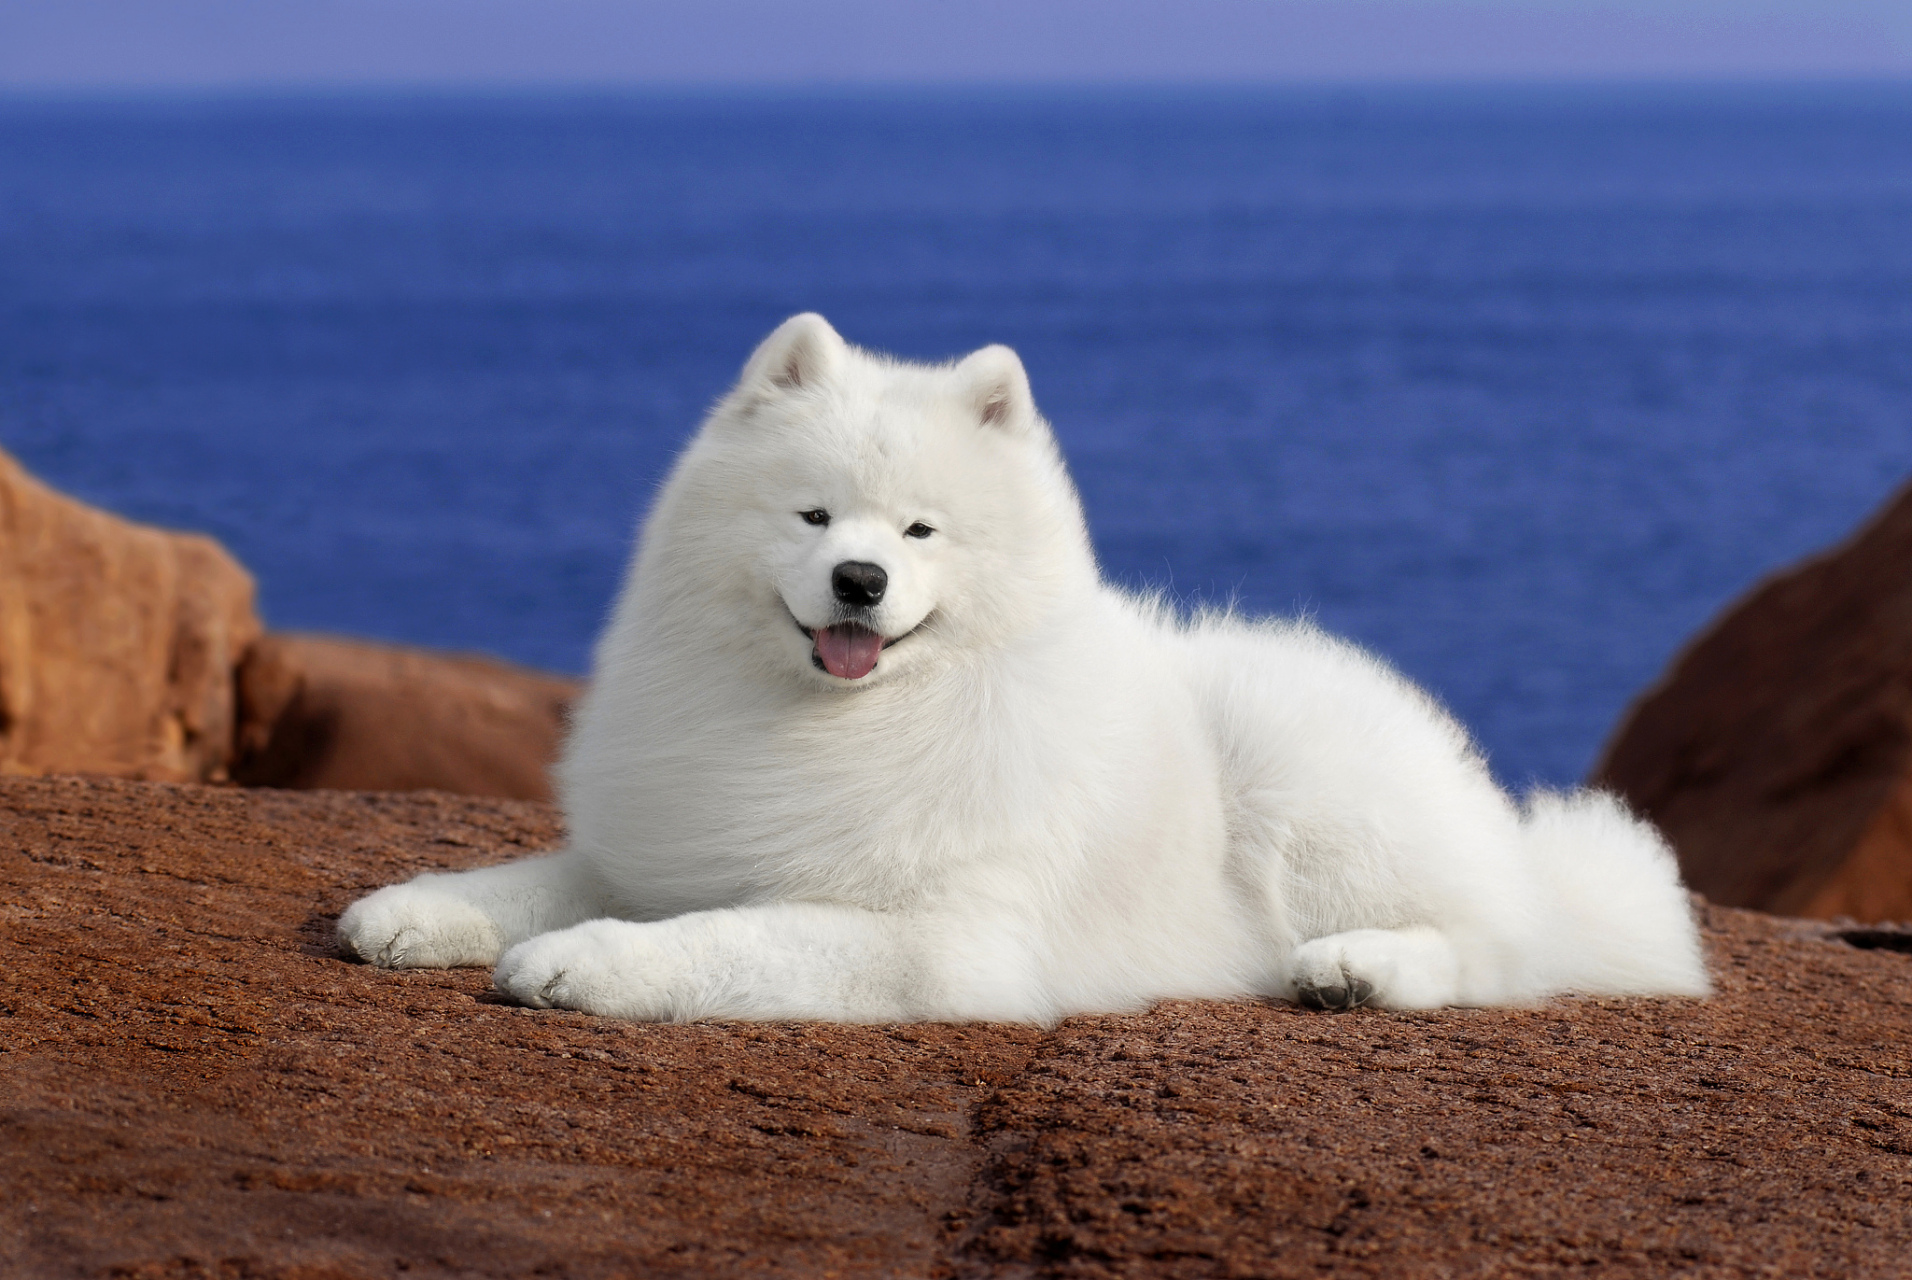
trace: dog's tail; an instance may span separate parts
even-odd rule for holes
[[[1527,798],[1524,826],[1529,850],[1548,890],[1554,910],[1548,945],[1550,989],[1600,995],[1707,995],[1711,990],[1691,901],[1680,880],[1675,856],[1655,828],[1631,814],[1619,799],[1602,791],[1579,790],[1566,793],[1539,791]]]

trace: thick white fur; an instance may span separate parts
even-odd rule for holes
[[[792,318],[767,339],[681,458],[649,517],[559,772],[571,840],[563,854],[381,889],[341,917],[344,946],[381,966],[496,964],[495,985],[518,1000],[628,1018],[1008,1019],[1046,1023],[1073,1012],[1132,1010],[1164,997],[1270,996],[1402,1008],[1526,1002],[1558,992],[1703,995],[1709,984],[1675,864],[1655,832],[1600,793],[1537,794],[1521,810],[1495,786],[1462,728],[1377,659],[1304,623],[1174,615],[1100,581],[1074,489],[1013,351],[993,346],[947,367],[904,364],[848,347],[819,316]],[[868,676],[848,682],[814,665],[807,630],[839,620],[830,570],[845,559],[883,565],[890,587],[867,621],[895,642]]]

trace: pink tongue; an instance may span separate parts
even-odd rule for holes
[[[876,666],[882,645],[882,637],[878,633],[854,623],[845,623],[816,630],[814,634],[817,653],[829,673],[843,679],[861,679]]]

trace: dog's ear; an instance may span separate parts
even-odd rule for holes
[[[747,362],[740,381],[741,385],[774,393],[814,388],[831,379],[843,360],[848,346],[822,316],[814,313],[804,313],[789,318],[763,340]]]
[[[955,366],[955,371],[980,423],[989,427],[1019,433],[1038,429],[1040,423],[1024,366],[1015,351],[1004,345],[991,345],[969,355]]]

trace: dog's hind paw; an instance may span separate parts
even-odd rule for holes
[[[1310,1008],[1331,1011],[1343,1011],[1362,1006],[1373,996],[1374,988],[1367,981],[1344,972],[1341,982],[1335,985],[1313,985],[1297,984],[1296,996],[1299,1003]]]
[[[1296,1002],[1311,1008],[1340,1011],[1366,1006],[1386,1008],[1430,1008],[1453,1003],[1457,996],[1457,968],[1453,950],[1444,937],[1429,927],[1397,930],[1355,930],[1314,939],[1294,950],[1290,972]]]

